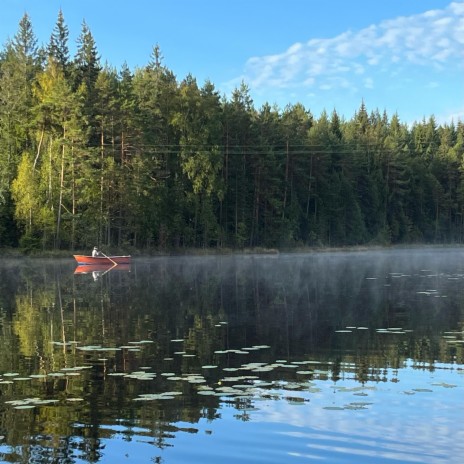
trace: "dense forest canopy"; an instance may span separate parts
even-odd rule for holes
[[[131,71],[126,64],[118,70],[103,64],[89,26],[83,22],[75,56],[70,58],[67,27],[61,10],[47,46],[38,46],[28,14],[21,19],[16,35],[0,50],[0,247],[20,247],[25,250],[80,249],[97,244],[120,249],[166,249],[176,247],[257,247],[335,246],[374,243],[462,243],[464,235],[464,123],[438,125],[433,116],[408,126],[397,116],[366,109],[364,102],[349,121],[339,116],[335,110],[316,117],[300,103],[280,109],[268,104],[255,108],[248,88],[244,82],[228,98],[221,96],[210,80],[200,86],[191,74],[181,81],[165,66],[160,47],[154,46],[148,65]]]

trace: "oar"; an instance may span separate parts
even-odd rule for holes
[[[108,256],[102,252],[100,251],[101,254],[108,259],[116,266],[118,264]]]
[[[114,263],[111,267],[104,271],[100,276],[101,277],[113,269],[117,266],[117,263]]]

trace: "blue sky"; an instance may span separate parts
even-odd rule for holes
[[[390,0],[383,2],[362,0],[221,0],[1,0],[0,39],[2,45],[17,32],[19,20],[27,11],[40,44],[47,44],[61,7],[70,33],[69,44],[72,55],[84,19],[94,36],[102,60],[118,69],[125,61],[132,70],[148,63],[154,44],[160,45],[166,66],[173,71],[179,81],[191,72],[201,86],[208,78],[220,93],[227,95],[243,81],[248,85],[256,108],[267,102],[282,109],[288,104],[301,103],[317,117],[324,110],[331,113],[333,109],[349,120],[364,100],[368,110],[386,110],[390,116],[397,112],[402,121],[409,123],[434,115],[439,123],[464,120],[464,1],[426,0]]]

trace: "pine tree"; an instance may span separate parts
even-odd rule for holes
[[[63,14],[60,8],[56,23],[47,48],[48,55],[54,58],[54,59],[59,65],[65,76],[65,77],[69,77],[70,71],[69,69],[70,65],[69,59],[70,60],[68,44],[68,39],[69,33],[67,25],[65,23]]]
[[[40,70],[40,56],[36,38],[29,17],[26,13],[19,23],[18,31],[12,40],[7,43],[0,60],[0,204],[5,205],[5,211],[12,211],[11,198],[9,190],[12,181],[15,177],[20,160],[23,152],[32,148],[33,142],[33,136],[31,132],[33,121],[32,109],[33,101],[32,89],[36,73]]]

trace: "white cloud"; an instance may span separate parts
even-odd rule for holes
[[[374,87],[374,83],[373,79],[369,77],[364,79],[364,87],[368,89],[372,89]]]
[[[452,110],[448,112],[441,114],[436,115],[436,117],[437,123],[442,124],[448,123],[448,124],[452,122],[455,124],[459,121],[464,121],[464,107],[461,108],[454,111]]]
[[[258,91],[263,88],[276,87],[283,89],[301,86],[316,86],[321,89],[345,88],[350,81],[354,85],[359,75],[363,76],[363,85],[368,88],[373,87],[373,74],[379,72],[399,73],[406,65],[411,64],[434,70],[444,70],[446,64],[462,62],[462,46],[464,42],[464,3],[454,2],[444,9],[428,11],[422,14],[386,20],[358,31],[348,31],[329,39],[314,38],[304,43],[295,43],[280,54],[249,58],[243,78],[254,89]]]

